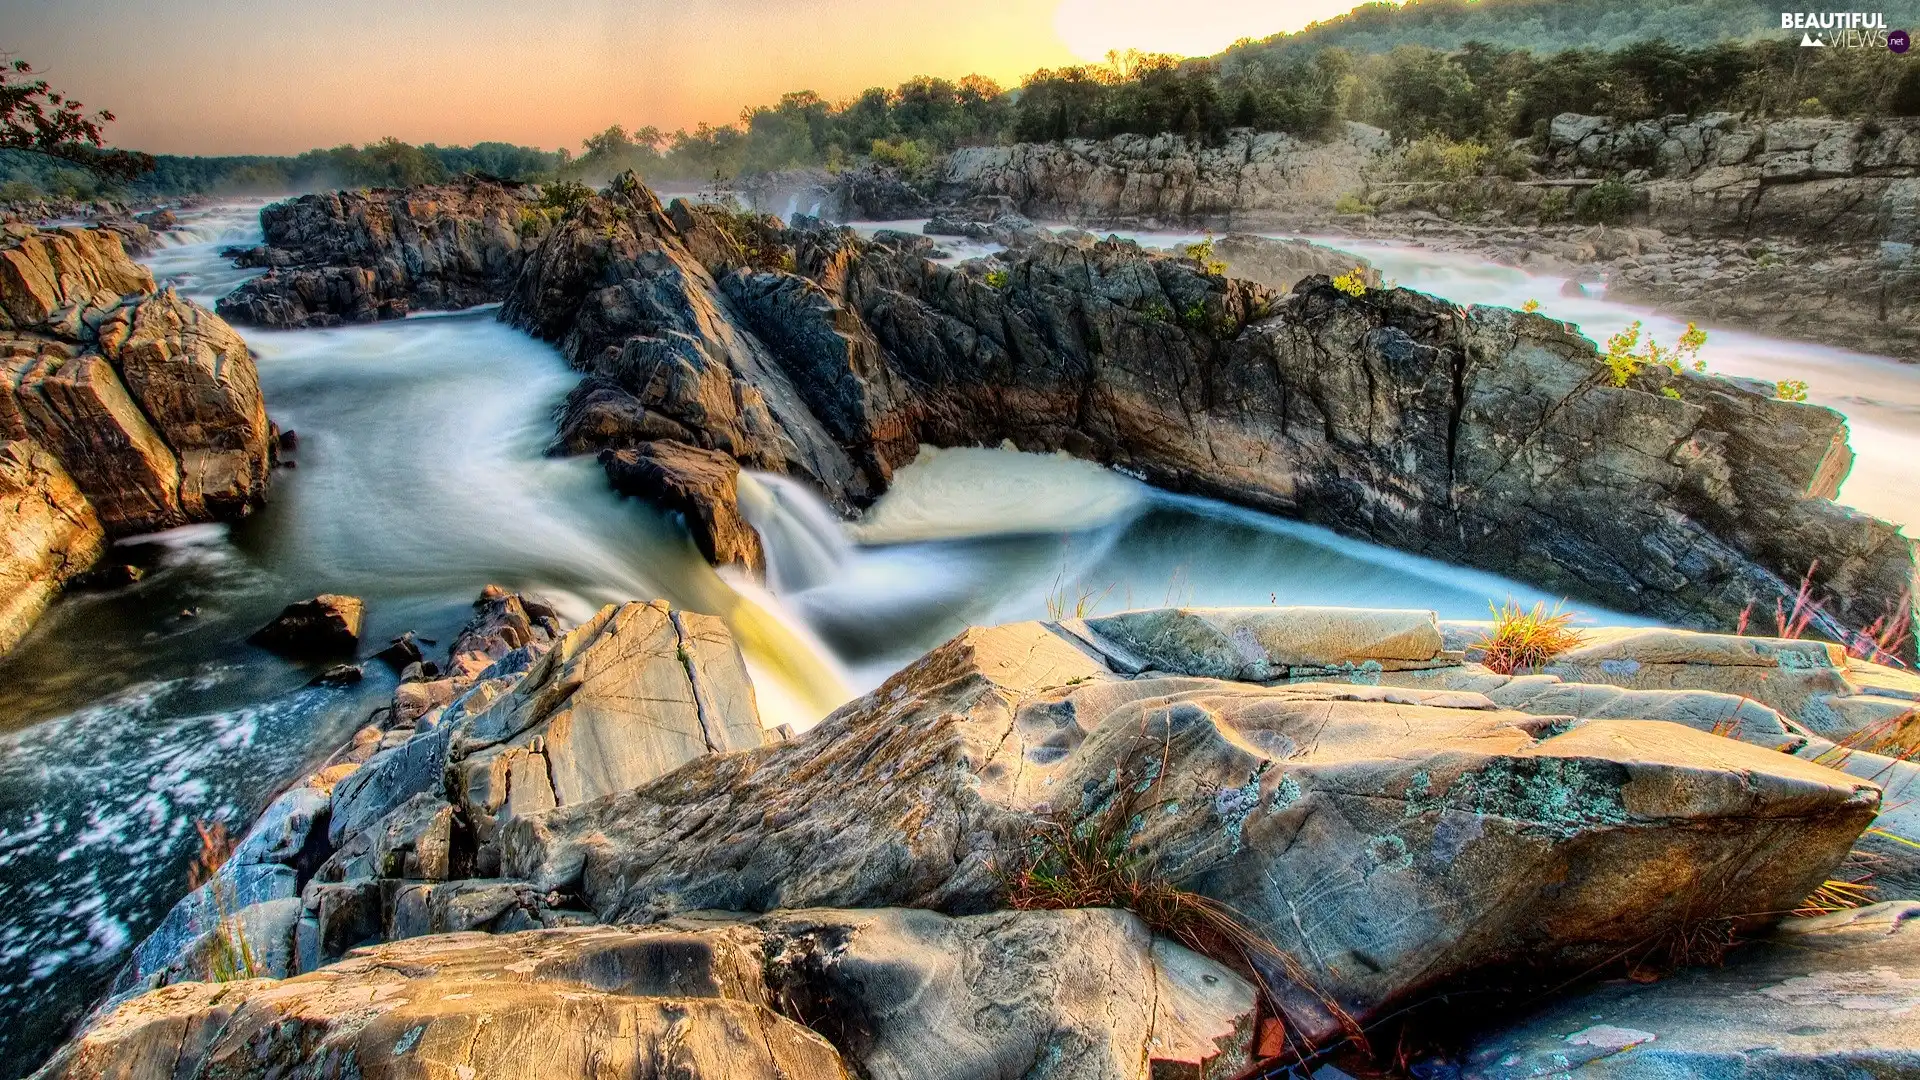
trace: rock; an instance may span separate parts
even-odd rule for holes
[[[0,557],[0,651],[14,643],[60,587],[87,568],[103,549],[103,539],[209,520],[243,517],[265,499],[269,430],[254,365],[245,345],[223,321],[168,289],[157,289],[151,275],[128,256],[127,235],[105,229],[7,227],[0,236],[0,445],[0,498],[17,511],[6,516],[4,557]]]
[[[615,490],[635,496],[683,516],[695,543],[708,562],[715,564],[736,564],[756,573],[764,571],[765,559],[757,534],[739,514],[737,486],[739,464],[729,455],[693,447],[677,441],[665,440],[646,443],[635,449],[602,451],[601,462]]]
[[[327,668],[308,682],[312,686],[333,686],[338,687],[358,684],[365,676],[361,666],[350,664],[337,664]]]
[[[1311,216],[1330,214],[1338,197],[1360,186],[1362,170],[1375,162],[1386,148],[1384,132],[1349,122],[1329,140],[1308,142],[1282,133],[1229,132],[1222,146],[1206,147],[1177,135],[1123,135],[1104,140],[1073,139],[1061,143],[959,148],[948,155],[935,178],[936,196],[945,203],[993,197],[1005,197],[1021,213],[1038,219],[1228,225],[1238,227],[1291,225]]]
[[[169,986],[121,1004],[58,1054],[41,1075],[69,1080],[118,1075],[137,1067],[184,1075],[210,1071],[252,1076],[351,1058],[368,1077],[417,1076],[457,1057],[478,1076],[568,1077],[614,1070],[621,1076],[699,1078],[985,1080],[1017,1074],[1043,1080],[1096,1076],[1134,1080],[1233,1075],[1248,1065],[1253,988],[1228,969],[1149,934],[1134,916],[1112,910],[1005,913],[958,920],[924,911],[802,911],[751,921],[722,915],[647,929],[589,927],[497,935],[440,934],[371,947],[298,979]]]
[[[136,1069],[163,1075],[220,1074],[258,1078],[344,1060],[368,1079],[462,1075],[529,1078],[616,1075],[651,1080],[848,1080],[850,1074],[830,1044],[735,985],[674,979],[675,942],[614,931],[553,937],[537,934],[478,941],[463,935],[391,944],[298,979],[170,986],[122,1005],[54,1058],[39,1074],[49,1080],[130,1075]]]
[[[1545,718],[1503,710],[1476,693],[1317,683],[1260,686],[1176,670],[1121,679],[1067,634],[1030,623],[964,633],[794,740],[743,753],[700,757],[648,785],[506,822],[497,839],[503,875],[581,896],[603,922],[653,921],[689,910],[908,905],[954,912],[983,911],[999,902],[1003,869],[1045,828],[1080,828],[1117,814],[1140,867],[1224,902],[1302,966],[1280,1004],[1294,1033],[1317,1040],[1340,1033],[1331,1003],[1362,1023],[1495,967],[1574,974],[1703,918],[1762,925],[1823,882],[1875,814],[1880,796],[1874,785],[1773,752],[1659,721]],[[1388,634],[1373,657],[1348,634],[1313,652],[1378,666],[1414,651],[1404,633]],[[1254,640],[1287,641],[1287,632],[1237,615]]]
[[[1003,262],[996,285],[977,266],[947,267],[843,231],[767,231],[794,268],[742,270],[704,213],[681,206],[669,214],[630,178],[586,202],[534,254],[502,316],[550,340],[595,377],[592,423],[576,412],[565,430],[596,432],[586,445],[653,444],[677,425],[696,446],[811,482],[843,509],[865,504],[921,446],[1014,445],[1030,451],[1069,451],[1166,487],[1300,518],[1384,544],[1516,577],[1549,591],[1692,628],[1727,629],[1750,607],[1790,594],[1816,559],[1815,589],[1838,624],[1873,622],[1915,579],[1913,544],[1895,528],[1830,501],[1851,460],[1841,415],[1696,373],[1650,372],[1620,388],[1605,378],[1594,346],[1560,322],[1506,309],[1460,308],[1405,290],[1370,289],[1353,297],[1312,276],[1286,296],[1121,242],[1032,244]]]
[[[399,317],[413,310],[453,310],[503,299],[527,255],[553,223],[536,205],[540,193],[531,185],[468,176],[445,184],[419,188],[309,194],[265,207],[260,216],[267,250],[247,254],[243,263],[273,267],[264,276],[249,280],[219,302],[220,315],[242,323],[283,328],[336,325]]]
[[[1316,275],[1335,277],[1359,272],[1360,281],[1367,289],[1381,286],[1381,275],[1366,258],[1346,251],[1294,238],[1282,239],[1243,233],[1232,233],[1212,240],[1213,256],[1226,265],[1227,274],[1256,282],[1282,292],[1288,292],[1302,279]]]
[[[1902,1076],[1920,1064],[1920,1034],[1910,1015],[1920,1004],[1920,903],[1880,905],[1783,923],[1770,937],[1735,949],[1725,966],[1686,969],[1651,983],[1613,982],[1573,995],[1505,1029],[1476,1038],[1456,1075],[1465,1080],[1506,1080],[1550,1076],[1620,1080],[1677,1076],[1766,1079],[1810,1076]]]
[[[703,755],[758,748],[763,739],[752,687],[736,645],[718,619],[672,609],[658,602],[607,607],[557,642],[509,692],[483,696],[476,692],[449,709],[440,722],[453,738],[449,759],[450,799],[461,806],[483,844],[501,823],[558,806],[573,806],[639,786]]]
[[[123,562],[99,564],[73,580],[75,588],[105,590],[122,589],[137,583],[145,577],[145,572],[140,566]]]
[[[248,642],[287,656],[303,657],[351,654],[357,646],[364,616],[364,603],[358,597],[323,594],[312,599],[289,604],[273,621],[250,637]]]
[[[411,631],[391,640],[390,644],[373,655],[397,671],[402,671],[410,665],[423,662],[424,656],[413,633]]]
[[[0,442],[0,654],[17,642],[60,589],[97,560],[105,547],[105,533],[93,509],[54,456],[30,440],[19,439]]]

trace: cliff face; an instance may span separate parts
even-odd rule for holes
[[[940,198],[955,202],[980,196],[1007,196],[1027,216],[1078,221],[1138,220],[1242,227],[1328,216],[1339,196],[1357,187],[1360,171],[1387,148],[1385,132],[1349,122],[1336,139],[1310,143],[1279,133],[1234,132],[1220,148],[1200,147],[1177,135],[1121,136],[1108,140],[1071,140],[1061,143],[959,149],[950,154],[936,182]]]
[[[1615,388],[1591,345],[1562,323],[1501,309],[1465,309],[1403,289],[1346,295],[1316,276],[1285,296],[1123,243],[1033,245],[988,277],[985,266],[942,267],[895,238],[862,241],[841,230],[785,231],[769,220],[746,246],[699,207],[663,210],[644,187],[629,182],[580,208],[534,254],[502,316],[553,340],[591,376],[564,423],[610,452],[668,438],[809,478],[845,507],[869,500],[921,443],[1063,450],[1140,475],[1156,484],[1320,523],[1384,544],[1506,574],[1589,601],[1697,627],[1729,627],[1749,605],[1771,606],[1818,560],[1815,580],[1835,620],[1857,628],[1912,595],[1913,545],[1893,527],[1829,501],[1850,463],[1843,417],[1827,409],[1787,403],[1730,380],[1652,369]]]
[[[157,289],[149,273],[129,258],[116,234],[100,230],[9,227],[0,250],[0,441],[6,445],[6,497],[24,508],[5,519],[6,554],[0,557],[0,608],[11,613],[0,624],[0,648],[12,645],[62,582],[82,571],[98,556],[102,539],[201,521],[243,517],[265,498],[269,463],[269,427],[253,362],[244,341],[222,320],[169,289]]]
[[[1631,123],[1564,113],[1550,127],[1545,165],[1548,173],[1578,177],[1626,175],[1645,188],[1647,224],[1674,233],[1795,236],[1828,241],[1913,241],[1912,207],[1920,196],[1920,118],[1893,118],[1871,121],[1801,118],[1750,123],[1728,113],[1693,118],[1677,116]]]
[[[268,274],[247,283],[218,303],[219,314],[242,323],[275,327],[326,326],[400,317],[413,310],[450,310],[497,301],[515,277],[525,254],[552,223],[534,206],[539,192],[530,185],[468,179],[433,187],[311,194],[266,207],[261,213],[266,246],[243,253],[242,264],[269,267]]]

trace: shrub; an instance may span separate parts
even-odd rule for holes
[[[212,982],[228,982],[254,978],[258,975],[259,963],[235,911],[231,885],[217,871],[231,857],[233,846],[223,823],[195,822],[201,843],[200,850],[189,870],[189,883],[192,888],[208,887],[218,920],[209,944],[208,975]]]
[[[1010,274],[1005,268],[995,268],[987,271],[984,277],[984,281],[987,286],[997,289],[1005,288],[1010,283]]]
[[[1414,141],[1407,146],[1395,171],[1402,179],[1412,181],[1458,182],[1480,176],[1491,152],[1485,144],[1473,140],[1456,141],[1441,135],[1430,135]]]
[[[1522,311],[1528,313],[1535,313],[1539,311],[1541,306],[1540,302],[1536,299],[1528,299],[1521,307]]]
[[[1538,602],[1529,610],[1523,609],[1510,598],[1502,607],[1492,609],[1495,627],[1475,645],[1483,653],[1481,662],[1491,670],[1506,675],[1537,668],[1583,643],[1585,637],[1570,626],[1575,613],[1562,611],[1558,604],[1550,613],[1543,602]]]
[[[1213,237],[1209,234],[1204,240],[1186,246],[1184,250],[1185,255],[1199,264],[1206,273],[1216,276],[1225,276],[1228,270],[1227,265],[1215,256]]]
[[[777,218],[747,210],[734,210],[720,205],[705,208],[715,224],[739,246],[749,265],[758,270],[793,272],[795,265],[793,250],[784,243],[781,236],[784,227]]]
[[[1614,224],[1625,219],[1634,207],[1634,194],[1631,187],[1618,179],[1608,178],[1590,188],[1575,201],[1575,214],[1580,221],[1590,224]]]
[[[898,139],[874,139],[870,146],[870,157],[875,164],[897,168],[904,175],[913,179],[921,178],[931,171],[934,158],[934,149],[930,144],[903,137]]]
[[[1340,194],[1333,207],[1335,214],[1344,214],[1371,215],[1376,212],[1376,208],[1362,199],[1358,194],[1351,192]]]
[[[1332,286],[1348,296],[1358,298],[1366,293],[1366,273],[1363,267],[1356,266],[1353,271],[1332,278]]]
[[[1538,218],[1542,223],[1560,221],[1569,214],[1569,198],[1565,188],[1548,188],[1542,196],[1537,209]]]
[[[1776,399],[1792,402],[1807,402],[1809,385],[1803,380],[1781,380],[1776,383]]]
[[[1642,323],[1636,320],[1626,329],[1609,337],[1601,359],[1610,371],[1614,387],[1625,387],[1633,375],[1646,365],[1659,365],[1676,374],[1688,367],[1697,372],[1705,371],[1705,362],[1697,357],[1707,340],[1707,333],[1690,322],[1673,349],[1664,348],[1649,334],[1641,347]]]
[[[1682,395],[1675,387],[1663,387],[1660,392],[1662,396],[1674,400],[1682,400]]]

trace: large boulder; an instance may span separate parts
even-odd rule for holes
[[[1450,1074],[1464,1080],[1530,1080],[1555,1076],[1578,1080],[1657,1080],[1681,1076],[1715,1080],[1778,1080],[1818,1076],[1908,1076],[1920,1071],[1920,1029],[1911,1018],[1920,1004],[1920,903],[1881,904],[1783,923],[1769,938],[1739,947],[1724,966],[1683,970],[1651,983],[1622,980],[1574,994],[1513,1025],[1474,1039],[1462,1063],[1432,1068],[1427,1075]]]
[[[504,874],[581,897],[603,921],[652,921],[690,910],[906,904],[965,913],[994,907],[1023,851],[1051,830],[1114,829],[1146,872],[1224,902],[1299,965],[1281,1003],[1294,1030],[1311,1038],[1337,1034],[1343,1012],[1364,1024],[1427,992],[1499,969],[1571,974],[1706,918],[1754,925],[1794,906],[1838,865],[1879,807],[1878,788],[1829,769],[1667,722],[1546,718],[1501,709],[1477,692],[1320,683],[1259,685],[1166,669],[1122,678],[1077,635],[1031,623],[963,633],[795,741],[741,754],[702,757],[649,785],[511,821],[497,839]],[[1330,645],[1306,652],[1377,672],[1411,652],[1407,637],[1364,619],[1352,627],[1322,625]],[[1250,613],[1234,617],[1251,641],[1285,642],[1287,611],[1274,611],[1266,628]]]
[[[721,916],[645,930],[604,928],[422,937],[357,951],[339,963],[293,979],[177,984],[122,1003],[59,1053],[37,1076],[70,1080],[138,1074],[267,1077],[347,1061],[367,1077],[466,1076],[831,1080],[857,1075],[880,1080],[993,1080],[1000,1077],[1198,1080],[1235,1074],[1249,1064],[1254,988],[1225,967],[1151,935],[1134,916],[1110,910],[1010,913],[955,920],[925,911],[794,911],[751,922]]]
[[[96,513],[54,456],[31,441],[20,439],[0,442],[0,654],[17,642],[63,586],[94,563],[103,550],[105,535]]]
[[[277,617],[250,637],[250,642],[280,654],[295,657],[321,657],[351,655],[357,647],[363,625],[365,605],[359,597],[323,593],[313,598],[287,605]]]
[[[667,439],[644,443],[634,448],[604,451],[600,461],[616,491],[638,497],[683,516],[696,546],[707,561],[716,565],[736,564],[757,573],[764,569],[765,559],[758,535],[740,514],[738,499],[739,464],[732,456]]]

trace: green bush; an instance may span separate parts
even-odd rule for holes
[[[1588,224],[1615,224],[1625,219],[1634,207],[1634,193],[1630,186],[1616,178],[1608,178],[1590,188],[1575,201],[1575,213],[1579,220]]]

